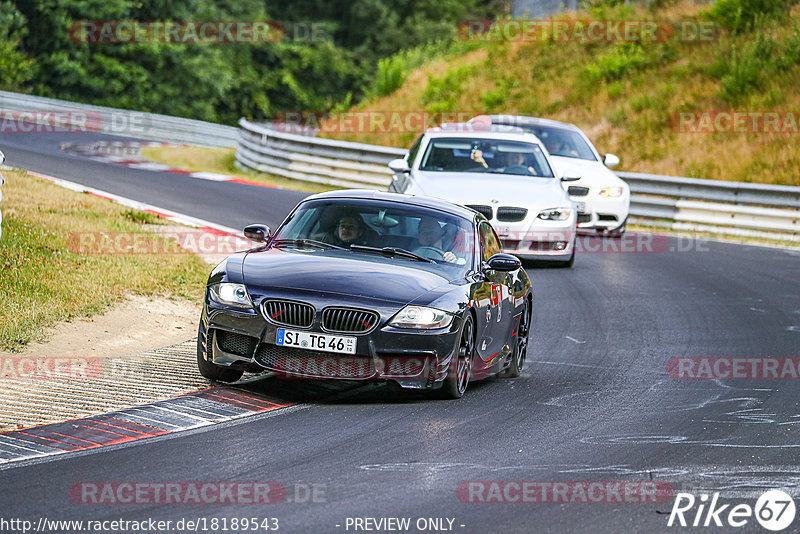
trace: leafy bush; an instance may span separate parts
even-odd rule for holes
[[[426,87],[420,98],[421,103],[427,111],[432,112],[453,111],[455,103],[455,97],[461,94],[463,91],[462,83],[470,77],[477,66],[471,65],[464,65],[449,71],[443,76],[430,78]]]
[[[731,32],[747,31],[758,25],[759,21],[787,14],[789,7],[798,0],[717,0],[709,12],[710,17]]]
[[[398,55],[395,55],[379,60],[375,77],[373,93],[377,96],[385,96],[390,94],[401,87],[408,75],[408,71],[404,59]]]
[[[759,33],[752,42],[746,42],[740,47],[735,44],[731,45],[730,54],[720,57],[713,66],[712,70],[720,79],[721,88],[720,95],[724,100],[734,103],[741,101],[744,96],[761,87],[764,73],[770,71],[773,61],[774,42],[772,38]]]
[[[776,65],[779,70],[784,71],[788,70],[793,67],[800,64],[800,29],[796,29],[793,35],[785,41],[785,50],[776,59]]]
[[[648,62],[641,45],[637,43],[626,42],[613,48],[610,52],[602,54],[595,59],[594,63],[590,64],[586,67],[586,72],[592,80],[602,80],[611,81],[620,79],[629,72],[640,68]]]
[[[485,92],[480,96],[484,107],[487,112],[493,111],[499,108],[511,95],[514,88],[518,87],[517,81],[509,78],[504,78],[495,82],[495,88]]]

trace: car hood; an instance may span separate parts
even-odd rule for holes
[[[419,172],[417,182],[422,194],[442,198],[446,200],[464,205],[485,205],[494,204],[502,206],[519,206],[534,210],[569,205],[570,201],[557,178],[543,178],[485,173],[477,173]]]
[[[405,304],[424,295],[432,300],[453,287],[444,273],[432,272],[404,259],[388,259],[367,254],[333,251],[317,251],[309,252],[287,249],[270,249],[262,251],[249,253],[244,260],[242,268],[243,279],[249,291],[267,295],[271,289],[285,289],[324,294],[332,296],[340,295],[362,300],[374,300]]]
[[[552,162],[558,172],[562,175],[570,170],[574,171],[582,177],[579,181],[564,183],[565,187],[572,185],[578,185],[595,188],[598,187],[624,187],[626,183],[601,162],[558,156],[551,156]]]

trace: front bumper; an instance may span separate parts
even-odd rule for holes
[[[575,218],[572,217],[566,221],[543,221],[522,226],[500,226],[502,222],[496,227],[504,252],[508,253],[527,260],[556,261],[568,261],[574,252],[576,232],[575,227]]]
[[[570,196],[571,200],[578,205],[582,202],[585,206],[584,211],[578,213],[577,225],[578,229],[585,230],[612,230],[618,228],[624,223],[628,216],[630,203],[630,197],[628,193],[616,198],[601,197],[592,192],[590,195],[582,197]]]
[[[373,330],[365,334],[334,334],[356,337],[356,354],[341,354],[276,345],[277,332],[279,328],[324,334],[320,327],[302,328],[274,325],[257,312],[241,312],[228,309],[207,301],[204,308],[198,339],[198,351],[209,361],[219,366],[272,372],[280,378],[298,379],[387,380],[395,381],[403,387],[419,389],[435,389],[441,386],[456,350],[461,320],[457,316],[449,328],[426,331],[413,331],[391,327],[386,324],[389,319],[381,314],[380,324]]]

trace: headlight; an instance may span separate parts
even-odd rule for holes
[[[620,197],[623,193],[623,187],[605,187],[600,189],[599,194],[600,197],[606,197],[613,198]]]
[[[453,319],[453,315],[441,310],[427,307],[415,306],[406,306],[388,323],[392,326],[404,328],[433,329],[443,328],[449,326]]]
[[[541,211],[537,216],[539,219],[546,220],[558,220],[556,221],[566,220],[570,217],[572,213],[572,209],[568,208],[552,208]]]
[[[252,308],[253,304],[243,284],[225,283],[221,283],[209,286],[209,292],[211,299],[218,303],[229,306],[244,308]]]

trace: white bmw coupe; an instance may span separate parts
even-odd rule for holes
[[[467,131],[455,124],[456,128],[431,128],[418,138],[404,159],[393,160],[389,165],[394,175],[388,190],[401,193],[438,197],[472,208],[485,216],[496,230],[505,251],[524,259],[552,261],[568,267],[574,263],[577,214],[575,206],[562,186],[562,181],[578,180],[578,176],[565,176],[556,173],[547,150],[536,136],[515,128],[507,128],[503,131]]]

